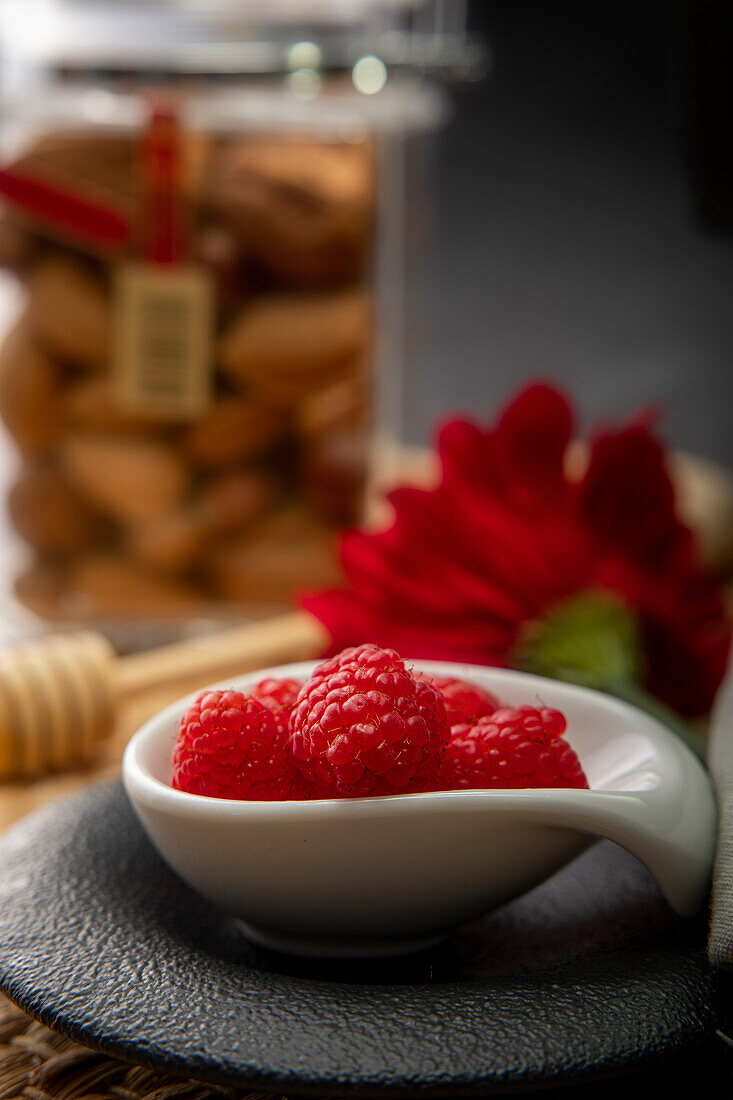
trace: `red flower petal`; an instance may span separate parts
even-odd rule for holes
[[[685,714],[708,710],[725,668],[731,630],[719,590],[698,565],[691,535],[675,516],[673,492],[662,449],[646,422],[638,420],[617,431],[600,434],[593,444],[588,471],[581,485],[570,484],[563,471],[565,452],[572,433],[572,415],[566,399],[547,386],[535,384],[511,402],[494,429],[484,430],[468,421],[455,421],[442,428],[438,445],[443,466],[442,482],[433,492],[406,488],[391,494],[395,520],[385,532],[349,532],[342,538],[341,553],[347,588],[308,597],[302,603],[330,630],[335,650],[367,640],[399,650],[404,656],[505,664],[523,622],[540,617],[553,603],[597,585],[618,592],[637,612],[645,648],[649,688]]]
[[[548,511],[563,507],[569,495],[569,487],[564,475],[564,456],[572,431],[572,411],[563,396],[543,383],[527,387],[506,409],[495,431],[483,432],[471,422],[455,421],[444,426],[439,435],[438,448],[442,463],[444,484],[456,490],[475,488],[481,495],[494,494],[516,509]]]
[[[669,555],[674,555],[682,544],[689,545],[689,534],[676,518],[674,507],[674,493],[661,446],[644,424],[633,423],[621,431],[599,435],[593,444],[588,469],[581,488],[581,514],[589,532],[604,550],[611,548],[638,561],[654,562],[656,569]]]

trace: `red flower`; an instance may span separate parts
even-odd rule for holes
[[[450,421],[439,434],[438,450],[442,464],[442,481],[434,491],[402,487],[389,495],[395,514],[392,526],[381,532],[348,531],[341,540],[341,560],[347,584],[343,589],[306,597],[302,604],[330,630],[334,652],[367,639],[408,656],[506,666],[523,627],[569,596],[601,588],[617,594],[634,610],[642,638],[648,689],[683,714],[707,711],[725,670],[730,634],[720,589],[699,565],[692,536],[675,515],[673,490],[662,449],[643,418],[598,434],[592,442],[588,468],[580,483],[569,480],[564,463],[574,423],[569,405],[558,391],[536,384],[522,392],[502,414],[495,428],[483,429],[469,421]]]

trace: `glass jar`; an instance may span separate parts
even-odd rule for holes
[[[7,556],[18,600],[37,615],[52,619],[211,614],[213,605],[262,614],[290,605],[297,590],[330,584],[336,579],[335,538],[340,529],[361,518],[374,470],[381,467],[400,402],[408,351],[416,239],[424,234],[421,148],[443,114],[443,99],[424,69],[467,65],[461,6],[379,0],[372,2],[107,2],[100,0],[5,0],[2,16],[3,84],[0,263],[20,290],[0,353],[0,413],[12,442],[7,514],[17,549]]]

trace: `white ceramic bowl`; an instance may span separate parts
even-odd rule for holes
[[[372,798],[269,803],[222,800],[182,793],[169,785],[171,758],[180,717],[194,695],[161,711],[133,736],[122,762],[125,788],[149,837],[168,864],[196,891],[240,920],[250,938],[277,949],[312,955],[381,955],[416,949],[438,940],[451,928],[514,898],[545,880],[599,837],[611,838],[646,864],[671,905],[682,915],[693,915],[706,897],[714,846],[716,812],[710,781],[699,762],[680,740],[647,714],[600,693],[521,673],[477,667],[417,661],[413,665],[431,674],[466,676],[511,704],[538,700],[567,714],[570,741],[580,758],[592,789],[439,792]],[[246,675],[226,684],[244,690],[267,674],[306,679],[316,664],[300,663]]]

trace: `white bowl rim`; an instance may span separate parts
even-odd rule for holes
[[[170,811],[200,818],[222,817],[231,818],[257,816],[300,817],[304,814],[389,813],[396,816],[414,806],[437,800],[445,807],[450,803],[475,807],[477,801],[489,801],[498,809],[505,805],[526,809],[540,801],[544,806],[550,800],[583,807],[590,799],[622,797],[628,792],[597,788],[532,788],[441,791],[365,797],[272,801],[224,799],[181,791],[154,776],[142,763],[139,750],[166,734],[172,720],[177,724],[185,709],[203,692],[224,688],[247,690],[244,686],[268,677],[305,679],[320,662],[308,661],[270,667],[230,678],[194,691],[168,705],[143,724],[128,743],[123,758],[123,775],[126,788],[134,790],[136,797]],[[407,664],[431,675],[451,675],[466,679],[492,677],[524,685],[529,698],[539,695],[548,684],[575,699],[584,699],[635,722],[642,734],[655,746],[656,759],[671,780],[683,778],[674,758],[687,756],[696,763],[696,758],[680,739],[649,714],[617,698],[589,688],[510,669],[414,659]],[[643,794],[653,794],[655,787],[650,787]]]

